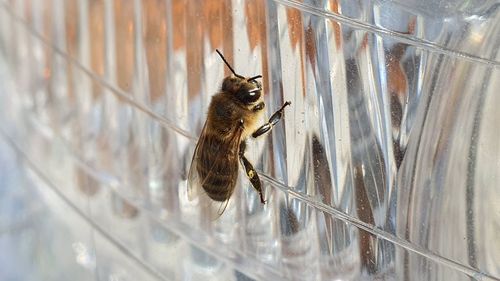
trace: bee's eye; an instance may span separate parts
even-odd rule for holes
[[[256,85],[257,88],[260,89],[262,88],[260,82],[256,80],[252,80],[251,83],[254,83],[252,84]]]
[[[246,89],[242,89],[239,91],[238,91],[236,95],[237,97],[242,103],[247,104],[252,104],[256,102],[260,98],[261,94],[261,90],[259,88],[255,88],[250,90]]]

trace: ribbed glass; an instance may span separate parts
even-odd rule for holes
[[[44,234],[32,245],[59,245],[41,249],[40,256],[19,255],[20,259],[33,259],[29,271],[40,280],[113,280],[500,280],[500,112],[496,108],[500,101],[500,4],[495,0],[467,1],[398,0],[394,1],[341,0],[0,0],[0,145],[16,162],[13,168],[25,184],[0,179],[0,192],[23,188],[28,206],[40,203],[47,216],[26,212],[45,227],[34,228]],[[242,171],[236,189],[222,217],[208,221],[198,201],[187,200],[187,175],[196,142],[202,128],[211,96],[219,91],[223,77],[231,74],[214,50],[220,50],[241,76],[262,75],[267,118],[286,101],[291,101],[283,120],[267,135],[247,142],[247,156],[261,174],[267,202],[264,206]],[[8,212],[0,215],[8,230],[17,220],[3,219],[14,212]],[[19,251],[29,253],[30,247],[19,246]],[[6,195],[0,204],[13,201]],[[64,266],[66,259],[78,261]],[[46,262],[62,265],[47,267]]]

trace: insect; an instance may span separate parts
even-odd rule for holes
[[[275,124],[279,122],[283,116],[285,107],[291,105],[289,101],[285,102],[270,118],[265,124],[259,126],[259,122],[264,112],[265,105],[262,93],[262,84],[256,80],[263,77],[259,75],[247,78],[237,74],[220,52],[216,51],[233,74],[224,78],[219,92],[212,97],[208,110],[207,118],[195,149],[188,175],[188,196],[191,201],[200,195],[200,186],[206,195],[213,201],[225,203],[224,207],[218,210],[219,217],[224,211],[227,203],[234,191],[239,172],[239,163],[241,163],[250,182],[259,194],[261,203],[265,204],[260,178],[253,166],[245,156],[246,141],[248,137],[256,138],[271,130]]]

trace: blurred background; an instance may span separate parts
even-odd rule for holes
[[[500,280],[500,112],[496,108],[500,101],[500,3],[496,0],[390,0],[0,0],[0,280],[485,280]],[[243,174],[224,214],[214,222],[204,219],[199,202],[187,200],[186,179],[194,147],[204,121],[211,96],[217,92],[228,70],[214,51],[220,49],[238,73],[247,77],[262,74],[267,117],[287,99],[292,102],[283,119],[268,135],[248,142],[247,155],[262,176],[267,203],[263,205]]]

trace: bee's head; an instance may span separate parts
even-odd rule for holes
[[[240,75],[236,74],[233,69],[218,50],[216,50],[217,52],[231,71],[233,74],[224,78],[222,85],[222,91],[229,94],[233,95],[241,102],[246,105],[255,103],[260,99],[262,92],[262,87],[261,83],[255,80],[262,77],[261,75],[253,76],[255,77],[246,78]]]
[[[255,103],[260,99],[262,92],[262,88],[261,83],[256,80],[260,75],[255,77],[249,78],[245,78],[240,76],[230,75],[223,80],[222,87],[222,91],[233,95],[241,102],[246,105]]]

